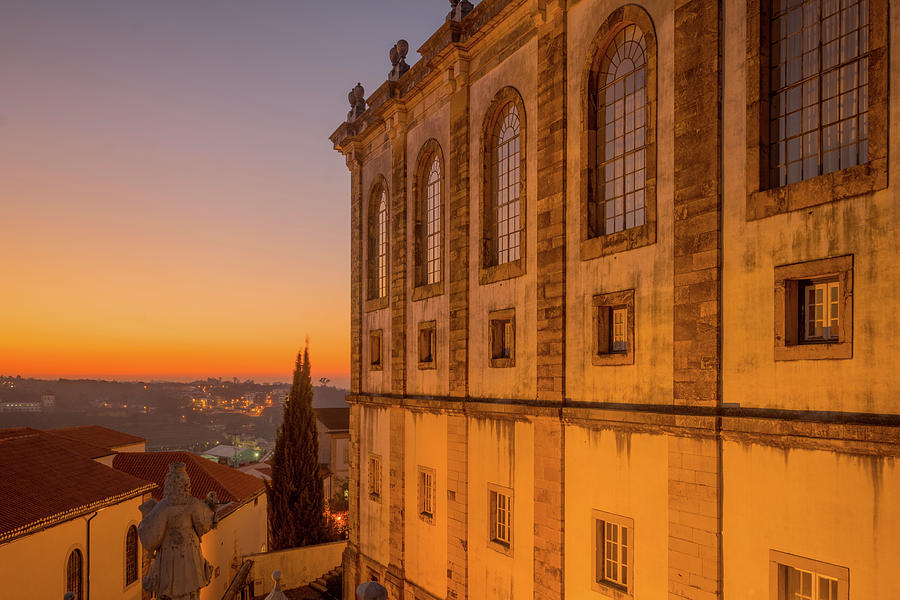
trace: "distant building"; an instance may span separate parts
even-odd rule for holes
[[[41,403],[38,401],[0,401],[0,413],[37,413],[41,412]]]
[[[49,411],[55,409],[56,398],[55,394],[51,392],[46,392],[41,395],[41,405],[44,411]]]
[[[0,580],[3,590],[1,596],[61,599],[66,591],[76,592],[76,598],[136,600],[141,598],[142,557],[136,527],[141,517],[138,508],[156,486],[152,483],[106,466],[90,456],[97,453],[108,455],[110,451],[33,429],[0,429]]]
[[[350,411],[349,407],[340,408],[325,407],[314,408],[317,418],[317,425],[319,444],[319,462],[322,467],[326,467],[328,471],[323,480],[323,490],[326,500],[330,499],[336,491],[346,485],[349,475]]]
[[[257,461],[259,457],[259,452],[250,448],[243,448],[231,445],[219,445],[206,451],[202,454],[203,458],[222,464],[235,467]]]
[[[115,469],[157,484],[152,497],[161,500],[165,477],[172,462],[184,462],[191,481],[191,494],[203,500],[209,492],[215,492],[220,504],[217,527],[203,536],[201,544],[203,556],[212,564],[214,571],[212,582],[200,592],[200,600],[220,600],[242,564],[246,555],[267,551],[267,500],[262,480],[187,452],[134,452],[117,454],[112,462]]]

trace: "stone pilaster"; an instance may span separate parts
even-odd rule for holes
[[[391,176],[390,241],[391,271],[390,287],[391,335],[391,393],[402,396],[406,392],[407,344],[407,284],[407,155],[406,116],[405,109],[399,108],[385,118],[388,125],[388,134],[391,140],[392,166]]]
[[[719,90],[721,3],[714,0],[682,0],[675,4],[675,65],[674,280],[674,405],[713,409],[720,406],[721,282],[721,228],[720,151],[721,119]],[[694,420],[695,437],[669,437],[668,495],[669,513],[669,599],[712,600],[721,597],[721,447],[717,417],[699,417]]]
[[[562,401],[565,395],[565,316],[566,238],[565,234],[566,198],[566,12],[556,1],[551,1],[534,18],[540,22],[538,42],[538,89],[537,128],[538,134],[537,157],[537,351],[537,395],[540,400]]]
[[[458,58],[448,76],[448,86],[450,93],[450,141],[448,169],[449,177],[448,229],[449,233],[448,282],[449,322],[449,389],[451,397],[465,397],[468,393],[469,294],[469,253],[470,221],[469,186],[469,109],[468,62],[465,58]]]
[[[351,151],[346,154],[346,162],[351,175],[351,278],[351,309],[350,388],[351,394],[356,394],[360,392],[362,387],[362,312],[363,308],[362,287],[363,276],[362,253],[363,236],[362,215],[362,184],[361,163],[356,153]]]
[[[566,197],[566,21],[565,1],[539,1],[534,18],[538,26],[537,169],[537,271],[536,275],[537,295],[537,399],[562,403],[565,399]],[[534,600],[561,600],[564,596],[564,435],[561,420],[553,417],[535,417],[534,425]]]
[[[405,538],[405,506],[404,502],[405,488],[405,408],[392,405],[389,409],[390,429],[389,477],[388,500],[390,504],[389,533],[389,562],[384,584],[391,593],[390,598],[403,598]]]
[[[447,440],[448,444],[447,477],[447,501],[448,521],[447,542],[448,546],[447,583],[447,600],[462,600],[467,598],[467,576],[468,562],[467,558],[468,494],[468,473],[467,464],[468,434],[467,419],[465,415],[449,414],[447,418]]]

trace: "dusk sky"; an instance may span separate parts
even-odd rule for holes
[[[53,378],[178,379],[213,376],[289,381],[296,353],[309,334],[314,375],[347,384],[349,359],[349,176],[342,157],[333,151],[327,137],[347,115],[347,92],[360,80],[369,95],[384,81],[390,68],[388,50],[400,37],[410,41],[410,65],[419,58],[415,50],[442,24],[450,3],[438,0],[322,1],[298,0],[3,0],[0,15],[0,264],[0,374]]]

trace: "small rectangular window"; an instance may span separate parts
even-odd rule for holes
[[[489,491],[490,543],[502,550],[507,551],[511,549],[512,541],[512,521],[513,499],[511,490],[506,489],[491,485]]]
[[[382,468],[380,456],[370,454],[368,460],[368,490],[370,498],[376,501],[380,501],[382,486]]]
[[[383,337],[382,330],[378,329],[370,332],[369,341],[369,362],[371,370],[381,370],[383,367],[383,362],[382,358],[383,352],[382,343]]]
[[[436,321],[430,321],[428,322],[419,324],[418,335],[418,364],[420,369],[433,369],[436,365]]]
[[[631,596],[633,592],[634,570],[634,524],[633,519],[599,511],[593,511],[593,523],[594,527],[593,538],[593,589],[600,591],[614,590]]]
[[[426,467],[419,467],[418,474],[418,480],[419,516],[427,522],[432,523],[435,512],[435,477],[434,470]]]
[[[490,366],[501,368],[514,366],[515,354],[515,317],[514,309],[490,312],[489,323]]]
[[[799,556],[770,550],[770,600],[849,600],[849,569],[847,568]]]
[[[634,334],[634,290],[601,294],[592,297],[594,326],[591,331],[593,352],[592,361],[593,365],[618,365],[633,364],[634,360],[633,346]]]
[[[775,321],[774,326],[775,360],[845,359],[852,357],[852,255],[775,267]]]

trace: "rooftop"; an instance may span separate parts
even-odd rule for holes
[[[153,498],[162,499],[164,481],[169,469],[169,464],[175,462],[184,462],[191,481],[191,493],[195,497],[203,500],[209,492],[214,491],[220,503],[230,505],[220,508],[220,515],[229,513],[239,505],[257,496],[265,490],[263,480],[241,472],[230,467],[213,462],[200,456],[186,452],[135,452],[117,454],[113,462],[113,468],[155,483],[159,486],[153,491]]]
[[[146,439],[97,425],[90,425],[49,430],[50,433],[56,434],[75,441],[114,449],[118,447],[146,442]]]
[[[151,491],[154,484],[108,467],[93,460],[82,452],[72,451],[72,444],[46,432],[25,428],[0,430],[0,500],[0,543]]]
[[[324,424],[328,431],[348,431],[350,423],[350,411],[349,407],[328,407],[326,408],[314,408],[318,419]]]

